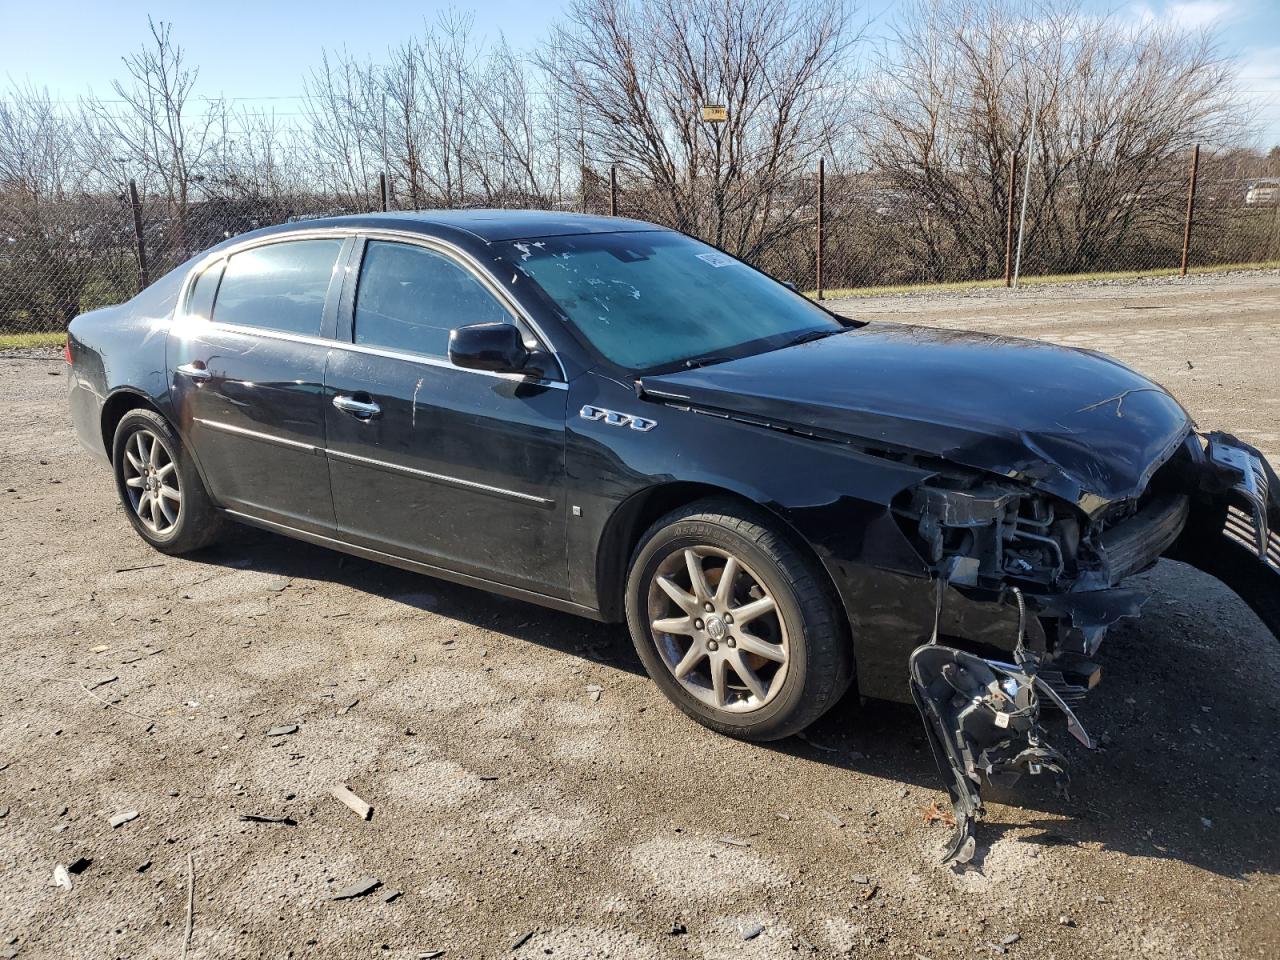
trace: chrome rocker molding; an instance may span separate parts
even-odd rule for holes
[[[551,499],[454,477],[421,470],[388,462],[339,451],[318,447],[298,441],[202,418],[195,418],[194,422],[213,430],[229,433],[336,459],[412,476],[448,485],[547,507],[553,506],[555,501]]]
[[[516,599],[528,601],[599,621],[605,620],[600,610],[558,597],[514,587],[392,554],[361,546],[336,538],[310,532],[234,510],[223,509],[224,514],[240,522],[272,532],[281,533],[300,540],[376,562],[383,563]]]

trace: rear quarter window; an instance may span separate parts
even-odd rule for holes
[[[267,329],[310,336],[319,336],[326,294],[343,240],[326,238],[278,242],[235,253],[228,259],[219,284],[212,317],[216,322]]]

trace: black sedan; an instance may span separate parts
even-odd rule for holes
[[[854,685],[863,696],[916,700],[960,822],[949,856],[969,855],[981,781],[1058,769],[1060,758],[1041,736],[1041,702],[1065,712],[1071,732],[1089,742],[1071,708],[1099,678],[1098,650],[1110,624],[1139,614],[1144,597],[1122,581],[1168,555],[1217,575],[1280,632],[1280,483],[1259,452],[1226,434],[1200,435],[1182,407],[1154,382],[1101,355],[1022,340],[844,319],[709,245],[641,221],[521,211],[466,211],[333,218],[261,230],[223,243],[178,268],[125,304],[79,316],[69,327],[70,411],[82,443],[110,464],[130,523],[156,549],[175,554],[210,544],[230,520],[605,621],[625,620],[649,675],[679,708],[716,731],[751,739],[778,739],[805,729]]]

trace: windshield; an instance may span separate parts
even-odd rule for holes
[[[805,335],[816,337],[843,329],[839,322],[807,299],[752,268],[703,243],[674,232],[656,231],[552,237],[508,243],[507,257],[542,288],[595,350],[614,364],[633,371],[711,362],[784,346]]]

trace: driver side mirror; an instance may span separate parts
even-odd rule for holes
[[[529,368],[530,352],[524,343],[520,330],[512,324],[500,322],[483,322],[455,328],[449,334],[449,359],[455,366],[471,369],[509,373],[536,373]]]

